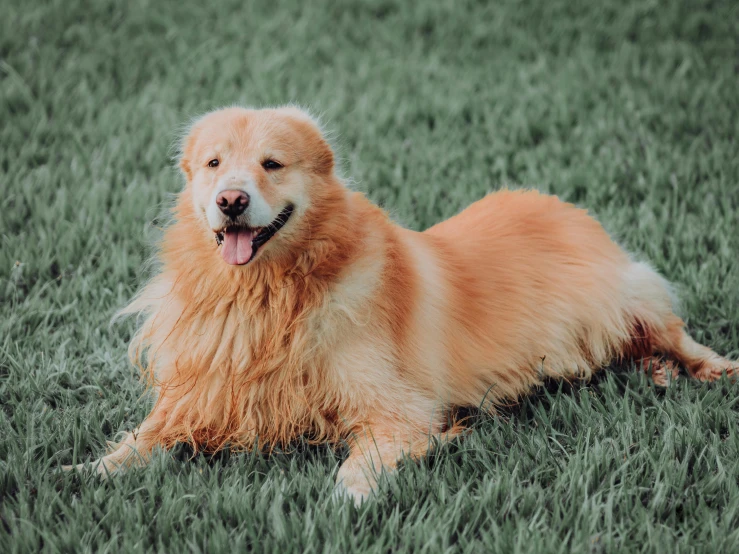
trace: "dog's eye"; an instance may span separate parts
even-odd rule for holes
[[[279,169],[283,167],[283,165],[276,161],[271,159],[269,159],[262,162],[262,167],[266,170],[275,170]]]
[[[213,168],[218,167],[220,162],[219,161],[218,159],[213,159],[208,162],[208,167]]]

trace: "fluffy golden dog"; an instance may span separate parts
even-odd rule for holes
[[[131,343],[131,355],[142,364],[157,398],[149,416],[95,467],[102,474],[147,461],[153,448],[185,442],[211,452],[227,445],[239,448],[285,446],[301,436],[311,441],[348,442],[351,452],[337,473],[337,489],[360,501],[373,490],[382,471],[390,471],[403,456],[421,457],[434,442],[430,436],[457,431],[446,426],[451,408],[517,400],[546,377],[583,378],[617,360],[634,360],[663,384],[681,363],[692,376],[705,381],[736,372],[737,365],[690,339],[673,310],[668,283],[647,265],[632,260],[585,211],[550,196],[530,191],[502,191],[485,197],[456,216],[421,233],[401,228],[360,193],[349,191],[334,170],[334,155],[314,120],[298,108],[258,110],[233,108],[212,112],[194,123],[183,144],[180,166],[186,182],[160,249],[161,270],[124,311],[146,316]]]

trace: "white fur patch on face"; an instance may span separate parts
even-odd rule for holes
[[[211,194],[206,207],[206,217],[213,230],[221,229],[231,221],[221,211],[216,202],[218,194],[226,190],[240,190],[245,192],[250,196],[249,204],[245,212],[246,219],[250,227],[264,227],[270,224],[277,217],[278,213],[270,207],[259,190],[253,178],[245,172],[230,173],[219,179]]]

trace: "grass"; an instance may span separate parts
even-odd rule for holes
[[[183,183],[171,164],[171,145],[183,123],[205,110],[232,103],[262,106],[295,101],[321,113],[335,134],[345,175],[399,220],[418,230],[449,216],[487,192],[508,185],[533,185],[589,208],[628,249],[641,254],[679,287],[683,314],[694,337],[726,355],[739,358],[739,50],[739,12],[731,0],[658,1],[508,0],[485,2],[244,2],[58,0],[22,4],[0,0],[0,439],[0,552],[66,551],[471,552],[734,552],[739,550],[739,386],[726,381],[706,386],[684,379],[662,391],[627,366],[603,373],[591,382],[564,386],[551,383],[496,418],[476,415],[471,435],[418,464],[407,463],[376,499],[360,508],[330,502],[333,473],[341,455],[326,448],[301,448],[267,457],[251,452],[190,459],[185,448],[157,456],[151,467],[105,481],[54,472],[58,465],[99,455],[114,433],[131,428],[148,413],[143,388],[124,353],[132,324],[109,327],[108,320],[147,277],[145,262],[158,235],[163,209]]]

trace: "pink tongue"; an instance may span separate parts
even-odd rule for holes
[[[252,253],[252,240],[254,237],[254,231],[242,228],[232,228],[225,231],[222,249],[222,256],[225,261],[232,265],[242,265],[246,263],[251,259]]]

